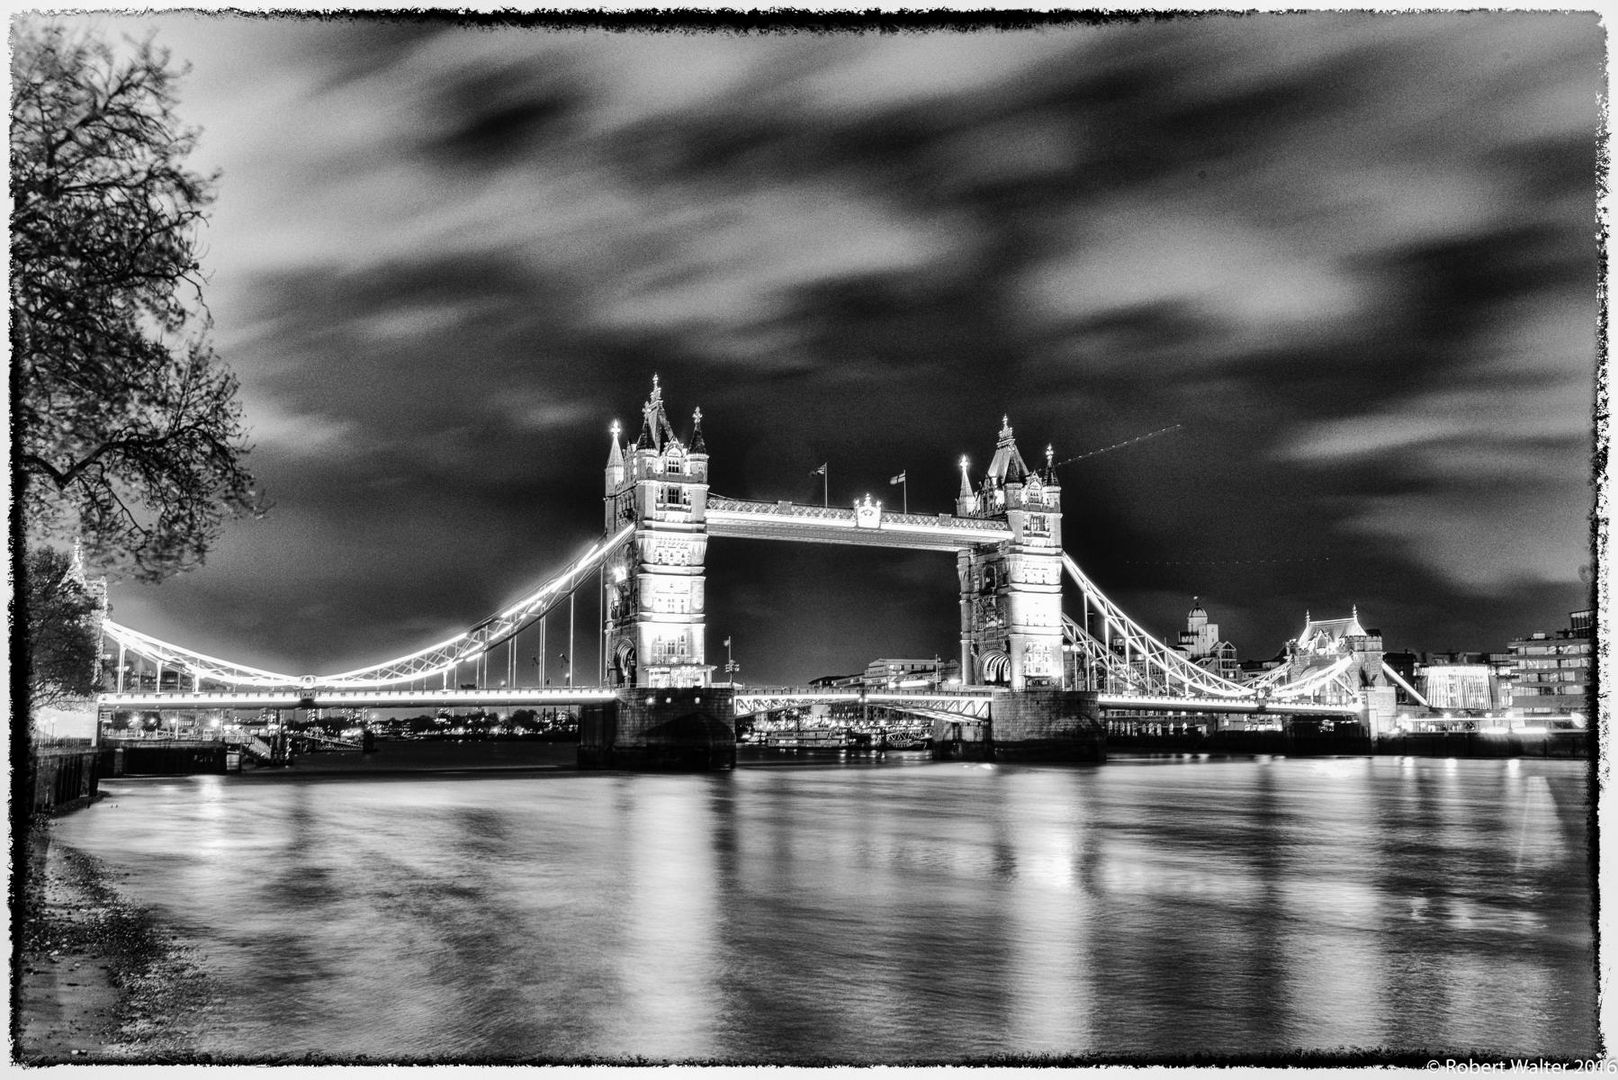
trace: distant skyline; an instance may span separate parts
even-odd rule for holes
[[[655,372],[681,436],[700,405],[716,493],[819,503],[823,461],[833,505],[869,494],[896,507],[902,469],[912,511],[951,510],[963,453],[980,480],[1005,413],[1026,457],[1063,460],[1177,423],[1174,431],[1063,466],[1066,549],[1126,612],[1171,643],[1196,595],[1244,658],[1271,657],[1314,616],[1358,614],[1396,650],[1501,650],[1512,636],[1557,628],[1589,601],[1592,417],[1598,352],[1598,141],[1606,41],[1595,13],[1357,13],[1060,22],[972,33],[608,32],[604,24],[477,27],[430,19],[97,14],[54,18],[111,39],[151,35],[183,65],[178,115],[202,130],[192,167],[223,170],[205,243],[215,344],[240,378],[254,469],[274,505],[265,520],[233,522],[203,568],[155,587],[113,583],[114,618],[159,638],[234,660],[288,672],[341,671],[438,642],[522,595],[596,539],[610,423],[633,429]],[[745,679],[781,683],[859,670],[874,656],[958,656],[954,566],[950,556],[730,540],[709,543],[708,662],[722,666],[730,636]],[[595,598],[580,599],[579,641],[594,642]]]

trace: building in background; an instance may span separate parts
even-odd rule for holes
[[[1563,715],[1573,713],[1588,716],[1590,680],[1593,653],[1592,610],[1570,612],[1569,627],[1552,633],[1536,632],[1510,642],[1505,658],[1506,683],[1509,687],[1509,697],[1503,704],[1514,713],[1525,715]]]
[[[1255,660],[1244,660],[1239,663],[1240,681],[1248,681],[1284,665],[1288,662],[1288,657],[1285,647],[1272,658]]]
[[[1431,710],[1482,714],[1491,712],[1500,707],[1493,669],[1487,663],[1429,663],[1421,668],[1418,682]]]
[[[885,689],[948,686],[952,683],[959,683],[960,666],[958,661],[934,657],[918,659],[883,658],[872,659],[862,673],[822,676],[809,681],[810,688],[826,690]]]
[[[808,684],[810,688],[821,690],[859,690],[863,685],[863,673],[819,676],[810,680]]]
[[[959,662],[955,660],[945,661],[938,657],[922,659],[877,658],[870,662],[861,677],[861,685],[868,688],[883,688],[910,687],[924,684],[930,686],[947,685],[950,681],[959,679]]]
[[[1220,638],[1218,624],[1211,623],[1199,597],[1193,597],[1193,606],[1188,614],[1186,628],[1179,633],[1176,648],[1184,655],[1199,666],[1231,681],[1241,681],[1243,668],[1233,644]]]

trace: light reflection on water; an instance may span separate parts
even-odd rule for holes
[[[905,760],[905,764],[742,768],[731,774],[670,776],[570,772],[346,777],[298,775],[107,781],[107,801],[56,823],[56,838],[106,859],[131,899],[153,907],[195,945],[220,999],[205,1015],[186,1018],[200,1053],[253,1061],[295,1057],[469,1060],[951,1061],[1040,1052],[1173,1058],[1348,1047],[1587,1057],[1597,1048],[1584,764],[1571,762],[1395,759],[1117,760],[1103,766],[975,766]]]

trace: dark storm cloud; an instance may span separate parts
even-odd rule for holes
[[[818,501],[808,470],[830,461],[831,501],[901,497],[886,478],[907,468],[912,508],[952,506],[962,452],[980,477],[1004,412],[1032,460],[1051,442],[1059,460],[1178,422],[1156,439],[1065,466],[1068,548],[1139,619],[1170,636],[1197,592],[1246,655],[1268,655],[1313,612],[1360,609],[1400,643],[1488,649],[1579,604],[1596,310],[1595,176],[1604,37],[1592,15],[1358,15],[1197,18],[1020,33],[767,36],[569,33],[339,23],[148,20],[198,67],[196,110],[228,175],[210,242],[220,259],[211,298],[260,443],[260,469],[284,520],[242,526],[206,570],[153,592],[119,586],[134,625],[187,642],[197,632],[322,668],[395,655],[503,605],[596,533],[608,421],[630,424],[656,370],[681,430],[701,404],[718,492]],[[892,554],[823,552],[716,543],[708,625],[752,646],[748,675],[784,681],[858,666],[875,654],[954,650],[952,568]],[[306,551],[319,550],[319,611],[222,628],[207,623],[236,578],[260,585],[246,606],[263,610]],[[884,617],[853,616],[849,596]],[[937,569],[936,596],[914,582]]]
[[[438,99],[430,108],[433,114],[422,145],[443,167],[473,172],[512,165],[568,136],[587,104],[582,87],[553,64],[518,61],[495,67],[453,73],[435,89]]]

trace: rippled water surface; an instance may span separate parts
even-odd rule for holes
[[[129,898],[152,907],[193,945],[220,998],[194,1025],[199,1053],[256,1061],[288,1057],[554,1061],[628,1058],[762,1062],[934,1062],[1039,1053],[1180,1058],[1352,1047],[1588,1057],[1597,1047],[1585,764],[1572,762],[1409,759],[1136,759],[1095,766],[975,766],[894,754],[883,763],[745,766],[730,774],[658,776],[546,770],[356,775],[312,772],[106,781],[104,802],[56,822],[55,838],[105,859]]]

